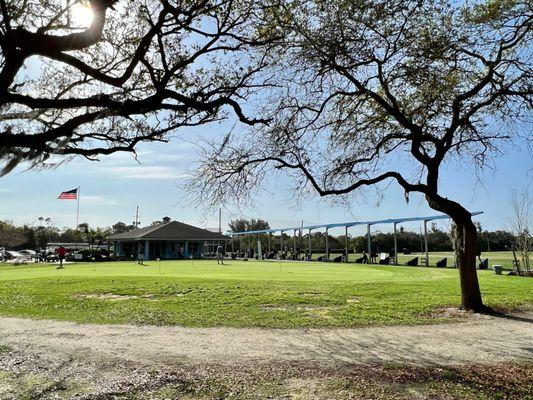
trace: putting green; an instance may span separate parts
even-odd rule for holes
[[[447,316],[438,309],[456,306],[460,303],[460,296],[457,269],[446,269],[324,263],[233,261],[226,261],[226,265],[220,266],[213,260],[196,261],[148,261],[144,267],[131,262],[90,263],[68,264],[65,269],[56,270],[55,266],[30,264],[22,266],[0,265],[0,315],[17,316],[75,321],[79,322],[203,326],[273,327],[278,328],[301,327],[350,327],[374,325],[413,324],[443,321]],[[508,276],[495,276],[492,271],[478,271],[485,303],[497,308],[512,309],[533,304],[533,279]]]

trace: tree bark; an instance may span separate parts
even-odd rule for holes
[[[471,213],[455,201],[434,194],[426,197],[431,208],[445,213],[451,217],[455,225],[455,230],[453,240],[454,249],[457,266],[459,272],[461,292],[461,309],[481,313],[491,312],[491,310],[483,304],[476,268],[477,244],[477,230],[472,220]]]
[[[467,218],[452,218],[455,224],[454,247],[457,265],[459,272],[461,292],[461,308],[465,310],[477,312],[486,312],[487,310],[483,303],[480,290],[476,267],[476,254],[477,234],[475,226],[472,221],[470,216]]]

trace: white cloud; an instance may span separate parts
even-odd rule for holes
[[[6,188],[0,188],[0,193],[7,193],[11,192],[11,190]]]
[[[159,161],[175,161],[184,160],[188,158],[191,158],[193,156],[190,154],[155,154],[157,155],[150,156],[150,158]]]
[[[94,195],[84,195],[83,192],[80,196],[80,200],[83,204],[96,205],[124,205],[124,203],[113,200],[102,196]]]
[[[188,176],[170,167],[160,166],[133,166],[131,167],[112,167],[106,168],[106,173],[111,174],[114,178],[121,179],[132,179],[155,180],[174,180],[181,179]]]

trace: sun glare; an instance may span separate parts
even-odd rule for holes
[[[72,23],[76,26],[83,27],[87,27],[91,25],[93,18],[93,13],[89,5],[86,5],[78,3],[73,5],[71,9],[71,13]]]

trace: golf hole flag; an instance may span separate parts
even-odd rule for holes
[[[76,200],[78,197],[78,188],[67,191],[61,192],[61,193],[58,197],[58,199],[67,200]]]

